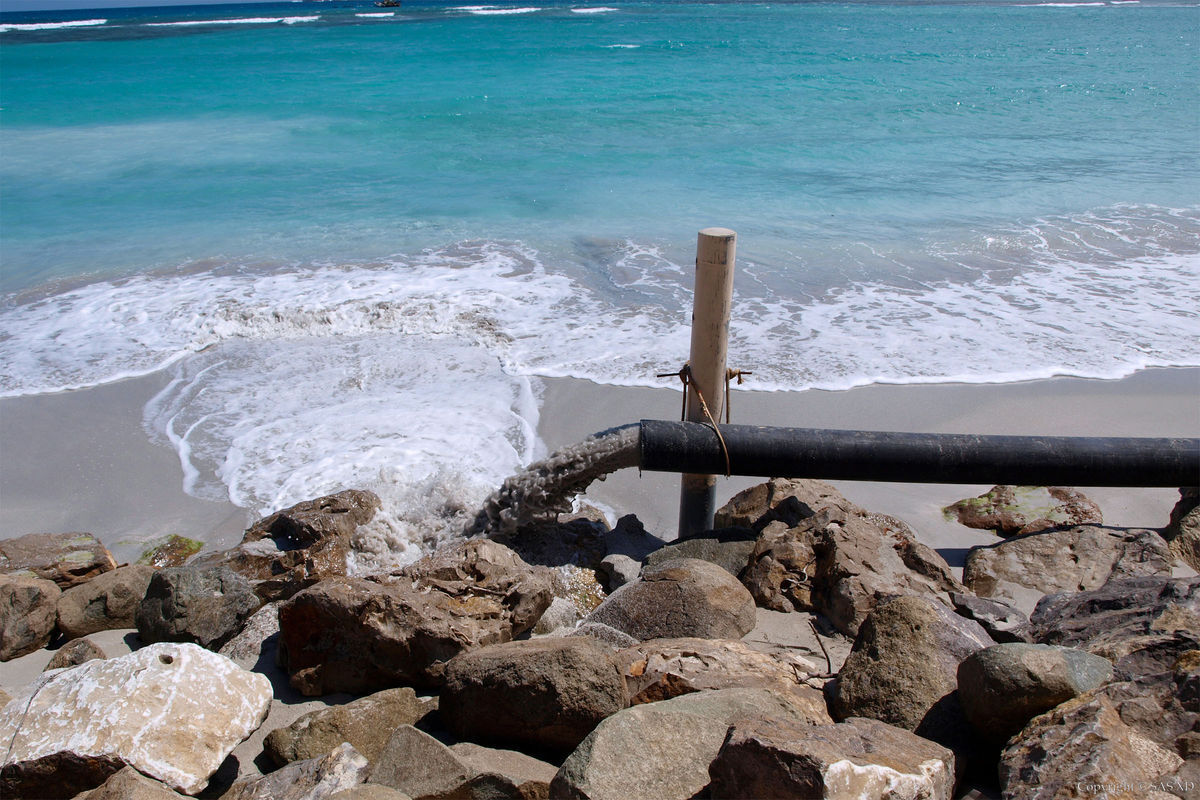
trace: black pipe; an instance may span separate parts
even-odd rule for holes
[[[1150,487],[1190,487],[1200,485],[1200,438],[1124,438],[996,436],[848,431],[733,425],[723,425],[719,428],[728,451],[729,474],[769,477],[799,477],[889,482]],[[699,423],[644,420],[640,423],[640,469],[652,471],[726,474],[726,459],[720,440],[711,426]]]

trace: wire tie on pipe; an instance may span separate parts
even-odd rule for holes
[[[687,415],[688,387],[695,391],[709,425],[716,434],[720,443],[726,466],[725,474],[727,478],[731,476],[731,461],[727,446],[718,424],[713,416],[703,395],[695,381],[691,371],[690,362],[686,362],[677,373],[668,373],[658,374],[657,377],[671,377],[676,376],[681,379],[684,385],[684,397],[682,421],[686,421]],[[727,373],[726,380],[726,390],[728,393],[728,383],[729,377]]]

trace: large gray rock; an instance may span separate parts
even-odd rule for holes
[[[1021,730],[1030,719],[1110,680],[1113,675],[1112,663],[1105,659],[1073,648],[1023,643],[1004,643],[973,652],[958,667],[958,692],[967,719],[984,738],[1002,742]]]
[[[483,539],[461,543],[408,566],[388,583],[356,578],[329,578],[295,595],[280,608],[280,659],[291,675],[291,684],[307,696],[342,691],[362,693],[403,684],[437,687],[442,683],[446,662],[465,650],[508,641],[531,629],[551,603],[551,580],[547,568],[531,568],[505,546]]]
[[[982,598],[972,594],[954,592],[950,595],[956,611],[962,616],[979,623],[993,640],[999,643],[1010,642],[1028,642],[1032,636],[1028,616],[1009,604],[990,598]]]
[[[624,674],[633,704],[656,702],[696,691],[742,687],[772,689],[791,700],[813,724],[831,723],[823,693],[804,683],[805,679],[822,671],[810,662],[793,654],[757,652],[740,641],[691,638],[650,640],[622,650],[615,657]]]
[[[344,790],[353,788],[364,782],[369,770],[368,760],[349,743],[341,743],[324,756],[293,762],[266,776],[239,780],[222,796],[221,800],[325,800]]]
[[[346,704],[316,710],[302,716],[289,725],[272,731],[264,740],[264,750],[277,765],[319,757],[330,752],[340,743],[346,742],[354,746],[355,750],[371,762],[376,761],[394,730],[403,725],[413,725],[429,712],[429,708],[408,686],[375,693]]]
[[[114,557],[95,536],[89,533],[36,533],[0,541],[0,573],[14,576],[35,577],[54,581],[63,590],[89,580],[117,566]]]
[[[152,567],[134,565],[121,567],[106,572],[87,582],[64,591],[58,602],[57,611],[58,628],[66,638],[73,639],[103,630],[135,628],[135,616],[155,571]]]
[[[864,619],[880,601],[898,595],[922,595],[931,597],[951,608],[950,592],[964,592],[964,587],[954,578],[948,565],[936,552],[917,541],[909,528],[895,519],[830,504],[792,528],[783,528],[779,522],[765,528],[743,577],[759,604],[777,611],[816,611],[826,616],[839,631],[853,637]]]
[[[148,643],[168,641],[195,643],[216,651],[237,634],[247,619],[263,604],[247,580],[227,567],[204,567],[188,565],[154,572],[135,616],[136,625],[141,641]]]
[[[1063,526],[1102,525],[1103,519],[1099,507],[1074,488],[998,485],[979,497],[962,500],[944,509],[945,513],[956,515],[960,523],[968,527],[995,531],[1004,537],[1037,532]]]
[[[849,513],[865,513],[862,509],[850,502],[834,487],[818,480],[775,478],[744,490],[733,497],[715,513],[715,526],[719,528],[749,528],[758,533],[772,522],[781,522],[785,528],[794,526],[825,508],[832,506]]]
[[[112,775],[98,787],[74,798],[74,800],[171,800],[185,797],[158,781],[146,777],[132,767],[123,767]]]
[[[233,748],[259,726],[267,714],[272,695],[269,679],[241,669],[227,659],[191,644],[154,644],[122,657],[91,661],[67,670],[44,673],[0,711],[0,741],[9,742],[0,775],[0,797],[65,797],[98,786],[111,774],[127,764],[185,794],[200,792]]]
[[[439,710],[443,721],[458,738],[487,742],[511,742],[546,751],[570,751],[605,718],[628,706],[628,693],[624,677],[610,649],[589,637],[558,637],[498,644],[461,654],[447,664]]]
[[[6,661],[38,650],[48,645],[55,629],[57,603],[62,591],[54,582],[46,579],[24,576],[0,575],[0,661]]]
[[[1191,652],[1179,659],[1171,670],[1125,682],[1110,683],[1068,701],[1035,718],[1010,741],[1000,760],[999,773],[1005,800],[1041,800],[1045,798],[1100,796],[1133,797],[1166,800],[1194,798],[1200,775],[1200,754],[1196,750],[1196,732],[1200,723],[1200,652]]]
[[[1162,532],[1172,554],[1196,571],[1200,571],[1200,489],[1191,487],[1180,489],[1181,498],[1172,511],[1168,525]]]
[[[274,601],[263,606],[253,613],[243,624],[239,632],[217,650],[222,655],[226,656],[245,669],[262,671],[257,669],[261,660],[265,657],[272,659],[267,663],[274,663],[273,653],[279,638],[279,608],[283,601]]]
[[[549,783],[556,771],[552,765],[515,751],[499,750],[463,743],[448,747],[431,736],[411,726],[402,726],[394,732],[368,778],[368,782],[395,789],[416,800],[498,800],[503,797],[518,800],[540,800],[547,797]]]
[[[656,703],[636,705],[605,719],[564,762],[550,786],[550,796],[564,800],[625,800],[639,797],[660,800],[689,800],[709,784],[709,766],[719,752],[731,723],[746,718],[760,718],[769,722],[807,724],[802,714],[784,697],[765,689],[726,689],[693,693]]]
[[[1167,671],[1183,653],[1200,648],[1200,578],[1163,578],[1149,577],[1112,581],[1093,591],[1051,595],[1043,598],[1031,616],[1031,625],[1035,641],[1079,648],[1113,661],[1119,678]]]
[[[724,569],[711,563],[694,559],[676,559],[643,570],[641,579],[620,588],[606,599],[585,621],[601,623],[625,632],[639,640],[691,636],[703,638],[738,639],[753,629],[755,624],[754,601],[748,591]]]
[[[359,526],[371,520],[380,506],[380,500],[372,491],[346,490],[338,493],[302,502],[261,519],[246,531],[240,544],[232,549],[197,559],[194,564],[225,565],[249,580],[265,602],[285,599],[322,579],[345,575],[347,571],[346,555],[350,552],[352,537]]]
[[[978,624],[960,617],[935,600],[918,597],[902,597],[878,606],[862,625],[853,648],[839,674],[831,696],[830,710],[837,721],[853,717],[869,717],[909,730],[965,754],[972,739],[957,693],[957,672],[960,662],[972,653],[994,644]]]
[[[649,554],[645,560],[645,565],[652,567],[673,559],[684,558],[704,560],[720,566],[736,578],[746,567],[755,546],[757,534],[749,528],[723,528],[698,533],[683,537]]]
[[[971,548],[966,557],[963,581],[977,596],[994,598],[1014,606],[1025,613],[1031,613],[1042,596],[1063,591],[1073,592],[1098,588],[1110,580],[1142,576],[1171,576],[1173,559],[1165,542],[1157,532],[1146,529],[1123,529],[1092,526],[1078,526],[1017,537],[994,545]]]
[[[796,798],[844,797],[859,800],[951,800],[956,778],[952,751],[902,729],[875,720],[855,718],[839,724],[800,726],[772,721],[751,721],[735,723],[709,769],[712,780],[710,790],[712,800],[792,800]]]

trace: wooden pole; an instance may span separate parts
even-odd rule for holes
[[[728,333],[731,312],[736,240],[736,233],[728,229],[715,227],[701,230],[698,235],[694,303],[689,361],[691,376],[688,387],[687,421],[717,424],[723,412]],[[709,474],[686,474],[682,475],[679,520],[679,537],[712,528],[715,511],[716,476]]]

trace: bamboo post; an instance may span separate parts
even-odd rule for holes
[[[731,311],[736,241],[736,232],[725,228],[714,227],[701,230],[698,235],[694,302],[689,362],[691,375],[687,391],[687,421],[716,424],[723,413],[728,333]],[[679,537],[709,529],[713,526],[717,476],[709,474],[685,474],[681,478]]]

